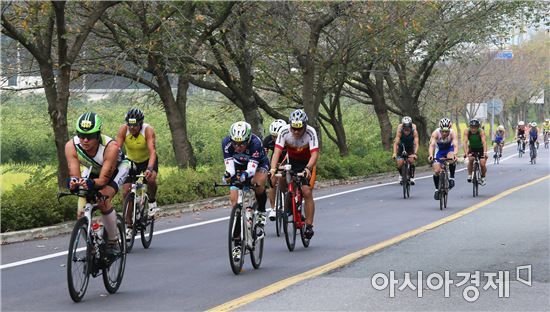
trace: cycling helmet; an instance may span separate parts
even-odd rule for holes
[[[272,136],[276,136],[281,128],[286,125],[286,123],[285,121],[281,119],[277,119],[270,124],[269,129],[270,132]]]
[[[476,119],[472,119],[471,121],[470,119],[469,126],[472,127],[477,127],[479,128],[481,126],[480,121]]]
[[[125,119],[127,124],[132,124],[130,125],[142,123],[141,122],[144,120],[144,115],[142,111],[140,109],[136,108],[131,108],[126,114]]]
[[[77,119],[76,126],[76,132],[83,134],[89,134],[100,133],[102,126],[102,121],[99,115],[93,112],[88,112],[83,114]]]
[[[289,118],[289,122],[293,128],[301,128],[306,126],[307,124],[308,118],[306,113],[301,109],[297,109],[291,113]]]
[[[499,125],[497,129],[500,131],[504,131],[505,129],[503,125]]]
[[[549,117],[548,119],[547,117],[545,120],[545,123],[549,123],[550,121]]]
[[[524,125],[524,121],[519,121],[518,124],[518,126],[523,126]]]
[[[239,143],[244,142],[249,140],[251,136],[251,125],[248,123],[243,121],[239,121],[231,125],[230,130],[230,137],[232,141],[237,142]]]
[[[412,119],[408,116],[406,116],[402,118],[402,126],[405,127],[409,128],[412,127]]]
[[[442,118],[439,123],[439,126],[441,129],[446,128],[451,128],[451,124],[452,124],[450,119],[446,118]]]
[[[536,122],[532,122],[531,125],[533,127],[537,127],[537,123]]]

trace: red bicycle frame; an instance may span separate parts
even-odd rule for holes
[[[295,177],[292,177],[290,183],[286,183],[288,184],[288,191],[291,195],[292,203],[292,215],[294,216],[293,221],[295,224],[297,229],[301,229],[305,224],[306,223],[302,220],[302,216],[301,212],[297,209],[297,202],[301,203],[302,199],[302,191],[300,187],[296,187],[296,183],[295,179],[301,177],[299,176]],[[306,209],[303,206],[302,209]]]

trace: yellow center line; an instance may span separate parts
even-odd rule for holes
[[[326,264],[297,275],[284,279],[253,292],[210,309],[206,311],[229,311],[243,306],[261,298],[271,295],[299,282],[315,277],[347,265],[361,258],[399,242],[440,226],[446,223],[453,221],[515,192],[522,189],[543,181],[549,179],[550,175],[546,176],[522,185],[514,187],[474,205],[464,209],[456,213],[400,235],[352,253]]]

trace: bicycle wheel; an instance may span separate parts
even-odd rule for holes
[[[80,302],[86,292],[89,280],[91,263],[92,259],[91,254],[91,244],[88,235],[88,220],[86,217],[82,217],[76,222],[71,235],[67,260],[67,277],[69,293],[73,302]]]
[[[439,183],[439,190],[438,188],[439,195],[440,209],[441,211],[444,207],[444,194],[445,190],[444,183],[444,179],[446,178],[444,170],[441,174],[440,172]]]
[[[472,188],[473,193],[473,197],[476,197],[477,195],[477,191],[479,180],[478,182],[479,177],[478,175],[479,165],[475,162],[474,161],[473,175],[472,179],[472,183],[473,189]]]
[[[296,239],[296,225],[295,225],[292,213],[292,206],[293,194],[288,191],[285,195],[284,205],[283,220],[283,226],[285,237],[286,244],[289,251],[293,251],[295,247]]]
[[[104,285],[107,291],[112,294],[116,292],[120,286],[122,281],[125,269],[126,255],[126,244],[124,243],[125,237],[125,222],[123,218],[118,214],[117,215],[118,243],[120,250],[120,252],[114,259],[107,268],[102,269],[102,274]]]
[[[260,266],[262,261],[265,233],[262,238],[258,239],[257,237],[258,233],[258,226],[256,223],[256,214],[254,214],[253,221],[254,226],[252,231],[253,247],[251,251],[250,252],[250,256],[252,264],[254,268],[255,269],[259,269]],[[255,207],[254,207],[255,212],[257,209],[257,203],[255,203]]]
[[[405,200],[408,196],[407,195],[407,186],[409,182],[408,179],[408,171],[409,173],[408,163],[405,163],[401,168],[402,185],[403,189],[403,197]]]
[[[277,183],[276,192],[275,209],[275,213],[276,223],[275,221],[276,233],[277,237],[281,236],[282,230],[282,226],[283,222],[282,218],[283,206],[282,202],[283,194],[280,189],[279,183],[278,185]]]
[[[140,217],[141,225],[140,224],[141,232],[141,240],[142,244],[145,249],[149,248],[153,239],[154,227],[155,218],[148,215],[149,207],[148,197],[149,196],[145,195],[143,201],[143,205],[141,205],[141,219]]]
[[[241,234],[243,234],[242,228],[243,224],[241,216],[242,209],[238,204],[232,208],[229,224],[228,241],[229,260],[231,268],[234,274],[237,275],[241,272],[244,263],[245,249],[245,236]],[[233,251],[236,247],[240,247],[241,253],[240,259],[236,262],[233,256]],[[235,238],[237,235],[240,240],[236,241]]]
[[[126,244],[126,249],[129,254],[133,248],[135,240],[135,237],[137,233],[137,225],[135,221],[136,214],[135,210],[139,208],[137,204],[135,206],[134,202],[135,194],[131,192],[127,194],[127,195],[123,203],[123,212],[124,220],[126,220],[127,216],[130,212],[130,208],[132,208],[132,232],[130,240],[126,238],[126,235],[124,235]]]

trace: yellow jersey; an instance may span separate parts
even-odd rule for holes
[[[148,160],[150,155],[147,144],[145,134],[146,128],[150,126],[147,124],[143,124],[141,129],[137,137],[134,137],[127,128],[124,144],[125,149],[127,158],[131,160],[136,163],[142,163]]]

